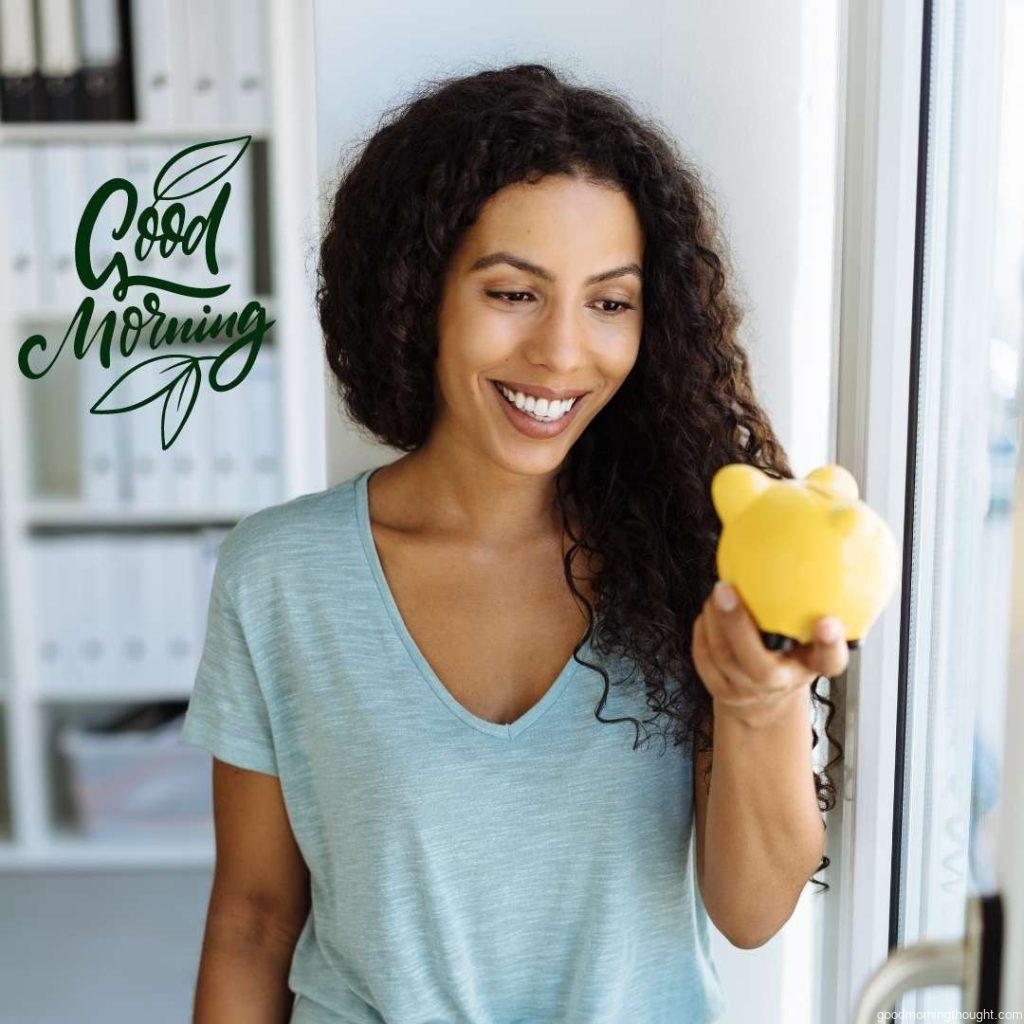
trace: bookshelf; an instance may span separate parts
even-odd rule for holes
[[[41,538],[187,536],[226,529],[249,511],[325,487],[325,383],[309,265],[318,230],[315,99],[312,0],[266,0],[246,6],[222,0],[225,5],[262,19],[263,63],[267,100],[265,117],[253,123],[53,122],[0,122],[0,163],[14,146],[158,145],[168,150],[203,141],[251,135],[247,159],[259,151],[264,174],[253,176],[253,210],[262,212],[266,289],[247,293],[235,285],[214,303],[236,311],[255,298],[275,321],[256,361],[272,352],[279,489],[275,498],[251,494],[235,502],[173,501],[137,507],[127,504],[90,502],[75,494],[39,494],[40,460],[62,460],[52,437],[41,442],[33,404],[51,382],[27,379],[17,370],[16,353],[28,335],[44,326],[51,342],[60,340],[86,291],[81,285],[69,301],[38,308],[14,301],[8,258],[8,206],[0,204],[0,341],[5,364],[0,376],[0,871],[201,867],[213,864],[212,827],[205,835],[175,834],[174,828],[142,830],[123,839],[92,838],[77,828],[58,780],[60,757],[53,738],[57,723],[90,723],[112,713],[160,701],[188,699],[192,675],[134,683],[112,680],[60,688],[41,681],[36,651],[42,624],[36,608],[43,586],[32,550]],[[89,402],[78,392],[76,408],[48,405],[49,425],[66,414],[66,433],[73,432]],[[137,410],[114,416],[94,416],[113,431],[114,420],[133,425]],[[161,294],[161,309],[173,316],[182,302]],[[138,289],[124,304],[138,304],[143,292]],[[242,397],[254,374],[237,386]],[[202,299],[187,310],[197,316]],[[187,421],[181,437],[198,424]],[[214,403],[226,396],[205,394]]]

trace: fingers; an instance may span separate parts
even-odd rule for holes
[[[707,616],[702,614],[695,619],[691,655],[695,666],[706,686],[712,694],[718,693],[723,694],[733,692],[733,687],[729,681],[718,668],[714,657],[709,648],[706,626]]]
[[[756,623],[745,606],[735,589],[719,580],[704,606],[708,617],[708,639],[710,648],[735,677],[748,681],[767,678],[774,672],[778,663],[777,656],[765,647]],[[717,604],[716,595],[723,586],[735,596],[735,606],[730,610],[724,610]]]
[[[815,621],[814,638],[811,644],[802,645],[790,652],[791,656],[806,668],[816,674],[832,678],[841,675],[848,665],[849,654],[841,621],[832,616],[824,616]]]
[[[700,619],[703,634],[708,654],[722,675],[738,680],[746,679],[746,674],[734,654],[728,639],[717,619],[716,611],[710,598],[705,602]]]
[[[705,686],[718,705],[745,712],[751,708],[771,702],[794,687],[783,686],[775,687],[733,676],[727,676],[709,647],[711,618],[703,611],[695,621],[693,634],[692,653],[693,662]]]
[[[816,619],[813,643],[800,645],[784,653],[774,652],[765,647],[759,628],[734,588],[724,585],[736,597],[731,607],[722,608],[717,599],[723,585],[720,580],[694,622],[692,641],[693,662],[706,687],[715,699],[730,707],[745,709],[754,705],[772,705],[791,692],[803,689],[818,676],[836,677],[845,671],[849,657],[842,622],[832,615]]]

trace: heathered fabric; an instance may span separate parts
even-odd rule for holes
[[[373,542],[368,513],[367,470],[336,485],[256,512],[236,523],[219,548],[204,648],[181,736],[225,762],[279,777],[291,825],[311,874],[312,908],[297,944],[287,982],[296,995],[292,1024],[705,1024],[719,1019],[727,1006],[710,953],[708,920],[695,878],[691,748],[659,739],[635,751],[632,723],[599,723],[594,713],[604,687],[599,673],[570,659],[544,697],[513,724],[495,724],[467,712],[437,678],[402,621]],[[649,717],[639,683],[611,687],[602,718]],[[581,655],[597,659],[589,643]]]

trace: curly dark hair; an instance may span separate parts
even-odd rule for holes
[[[694,668],[690,650],[693,624],[716,578],[715,553],[721,525],[710,499],[711,476],[726,463],[747,462],[780,480],[794,477],[784,451],[752,391],[747,355],[735,337],[742,313],[728,290],[726,262],[707,189],[666,133],[612,93],[570,85],[543,64],[521,64],[430,82],[404,104],[387,112],[340,177],[327,215],[317,269],[317,309],[337,393],[356,425],[389,446],[408,452],[425,443],[434,419],[437,318],[447,261],[489,197],[506,186],[555,174],[574,175],[621,189],[635,205],[644,233],[644,322],[638,359],[620,388],[583,432],[556,473],[556,500],[571,546],[564,556],[565,581],[588,616],[588,630],[573,656],[589,638],[597,652],[622,657],[644,681],[653,720],[674,722],[673,742],[695,741],[694,751],[712,751],[712,700]],[[836,705],[818,690],[820,675],[810,686],[811,702],[826,706],[825,740],[836,744],[839,754],[813,775],[820,811],[834,807],[836,790],[828,769],[842,757],[842,746],[828,733]],[[573,562],[580,550],[598,557],[591,604],[576,586]],[[603,666],[583,662],[601,673],[605,688],[594,715],[602,722],[631,721],[640,740],[640,721],[602,718],[610,680]],[[812,747],[820,739],[812,724]]]

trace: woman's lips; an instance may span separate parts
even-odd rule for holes
[[[529,395],[533,395],[537,398],[546,398],[550,400],[559,400],[582,396],[588,393],[588,389],[584,388],[554,390],[543,386],[507,380],[499,380],[498,383],[504,384],[506,388],[514,392],[519,391]]]
[[[520,410],[503,396],[496,382],[491,380],[492,390],[497,401],[503,409],[508,420],[520,433],[535,439],[547,439],[552,438],[563,432],[574,418],[581,404],[586,401],[588,394],[578,397],[568,412],[559,419],[552,422],[544,422],[537,420]]]

